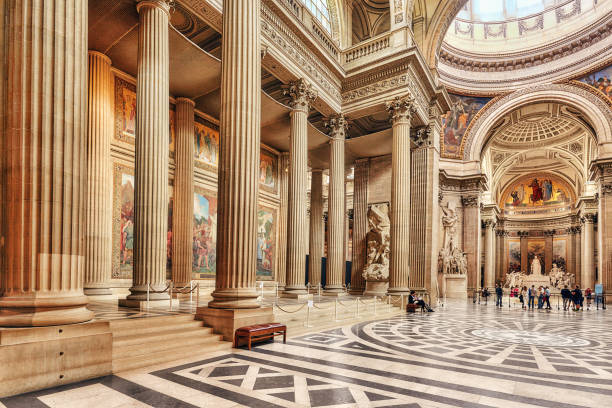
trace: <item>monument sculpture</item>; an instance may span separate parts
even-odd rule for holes
[[[443,245],[440,251],[438,260],[439,272],[442,276],[442,293],[448,298],[466,298],[467,294],[467,261],[465,253],[456,245],[456,225],[458,218],[453,204],[450,201],[446,206],[441,208],[442,212],[442,225],[444,229],[444,234]]]
[[[386,202],[380,204],[373,204],[368,211],[368,224],[369,230],[366,235],[367,251],[367,256],[366,265],[362,275],[366,282],[365,296],[382,296],[387,293],[389,278],[390,235],[390,229],[389,206]]]
[[[552,287],[559,290],[566,286],[570,288],[575,285],[575,277],[573,274],[569,273],[558,267],[556,263],[552,263],[552,268],[549,274],[551,288]]]
[[[539,260],[537,255],[535,255],[533,261],[532,259],[531,268],[531,274],[535,276],[542,276],[541,269],[541,264]]]

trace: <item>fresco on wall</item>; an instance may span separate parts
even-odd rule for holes
[[[528,269],[525,273],[531,274],[531,266],[534,259],[537,254],[537,256],[541,266],[541,273],[544,275],[548,274],[549,271],[545,271],[545,240],[528,240],[527,246],[528,256]]]
[[[112,278],[117,279],[131,279],[133,270],[134,230],[134,178],[133,169],[119,165],[115,165],[114,170],[114,187],[113,210],[113,259]]]
[[[277,172],[278,166],[278,161],[277,156],[270,152],[262,150],[260,154],[260,185],[263,190],[275,193],[277,192],[277,180],[278,176]]]
[[[256,275],[259,280],[274,280],[275,255],[276,239],[276,210],[263,206],[259,206],[258,211],[257,244],[257,268]]]
[[[467,129],[469,125],[475,116],[492,98],[482,97],[472,97],[449,94],[451,102],[451,110],[442,116],[442,132],[444,140],[442,155],[446,157],[461,158],[461,144]]]
[[[175,110],[171,108],[169,112],[169,151],[172,156],[175,151],[176,129],[176,115]]]
[[[563,271],[567,271],[567,264],[566,260],[567,252],[567,238],[559,238],[553,240],[553,254],[552,263],[555,263],[559,269],[562,269]]]
[[[195,150],[196,166],[209,170],[216,171],[219,159],[219,132],[211,127],[199,122],[196,119],[195,126]]]
[[[169,202],[168,203],[168,219],[167,242],[166,248],[167,254],[166,277],[168,279],[172,279],[172,258],[173,260],[172,251],[173,229],[173,207],[174,203],[173,198],[173,186],[169,186],[168,191]]]
[[[532,215],[548,213],[556,213],[569,211],[573,200],[573,195],[572,191],[564,181],[557,177],[549,174],[537,174],[523,177],[514,183],[503,193],[502,206],[506,215]]]
[[[508,268],[507,273],[520,272],[521,270],[521,251],[520,240],[508,240]]]
[[[136,122],[136,86],[133,84],[115,76],[115,124],[116,130],[115,135],[116,139],[134,144]]]
[[[595,73],[589,75],[581,79],[580,81],[586,83],[591,86],[597,89],[603,93],[612,100],[612,66],[609,66]]]
[[[193,246],[193,260],[192,271],[195,279],[214,279],[216,271],[216,244],[217,222],[217,199],[215,194],[206,190],[197,187],[194,196],[194,223]]]

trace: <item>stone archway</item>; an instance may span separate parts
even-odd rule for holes
[[[557,84],[546,84],[522,89],[502,97],[487,106],[479,112],[478,117],[470,126],[462,142],[461,151],[463,155],[463,160],[470,161],[479,161],[481,152],[488,139],[490,130],[498,118],[521,106],[532,103],[544,101],[554,101],[561,102],[582,112],[588,119],[595,132],[598,143],[598,156],[612,155],[612,103],[596,90],[585,84],[575,81],[567,83]]]

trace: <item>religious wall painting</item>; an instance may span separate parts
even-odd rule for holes
[[[443,156],[454,158],[461,158],[462,154],[461,149],[462,142],[466,131],[471,122],[479,111],[491,100],[491,98],[481,97],[471,97],[452,94],[449,94],[451,102],[451,110],[442,116]]]
[[[194,150],[195,154],[195,164],[197,167],[216,172],[217,170],[219,159],[219,148],[220,144],[219,133],[215,126],[200,118],[196,118],[195,125],[195,146]]]
[[[112,242],[113,248],[112,278],[117,279],[131,279],[133,271],[134,227],[134,169],[115,163],[114,170],[113,224],[113,238]]]
[[[521,250],[520,239],[510,239],[508,242],[508,268],[507,273],[520,272],[521,270]]]
[[[278,180],[278,156],[270,151],[262,149],[260,155],[260,171],[259,176],[260,186],[263,191],[267,191],[274,194],[277,194]]]
[[[217,198],[215,193],[211,191],[196,187],[194,194],[194,214],[193,253],[192,272],[194,279],[214,279],[216,274],[217,207]]]
[[[133,144],[135,140],[136,120],[136,85],[116,76],[115,79],[115,139]]]
[[[540,265],[540,270],[542,275],[543,275],[549,272],[545,270],[545,240],[541,239],[529,239],[527,245],[528,271],[524,271],[531,275],[533,267],[533,262],[536,256]]]
[[[612,100],[612,66],[609,66],[599,71],[589,75],[579,80],[595,88]]]
[[[276,217],[276,209],[261,205],[258,207],[257,226],[257,266],[256,275],[258,280],[274,280],[275,262],[276,258],[275,254],[276,248],[276,232],[277,226]]]
[[[502,200],[501,207],[506,215],[526,215],[557,214],[563,213],[569,211],[574,200],[574,193],[567,183],[555,175],[543,173],[545,174],[532,174],[521,178],[508,187],[502,195]]]
[[[173,195],[173,186],[170,185],[168,188],[168,199],[169,197],[168,206],[168,217],[167,242],[166,249],[167,253],[166,276],[167,279],[172,279],[172,262],[173,258],[172,254],[173,226],[173,208],[174,204]]]
[[[553,243],[552,263],[557,265],[558,268],[562,270],[567,272],[567,237],[561,238],[554,238]]]
[[[174,106],[171,106],[169,113],[169,147],[170,157],[174,157],[175,148],[176,134],[176,112]]]

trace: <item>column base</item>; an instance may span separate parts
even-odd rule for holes
[[[322,296],[329,297],[341,297],[349,295],[346,292],[342,291],[339,292],[335,291],[323,291],[322,294]]]
[[[0,326],[5,327],[17,327],[50,326],[81,323],[89,321],[94,318],[94,313],[86,308],[88,301],[87,296],[59,297],[39,298],[27,296],[22,297],[16,296],[14,297],[0,297]]]
[[[216,289],[212,294],[213,300],[208,303],[208,308],[225,309],[257,309],[261,307],[257,300],[260,295],[255,288],[237,288],[235,289]]]
[[[359,287],[361,288],[352,288],[349,290],[349,294],[351,295],[355,295],[360,296],[358,295],[363,295],[365,288],[363,287]]]
[[[300,295],[307,294],[308,294],[307,286],[303,285],[301,286],[286,286],[284,292],[282,293],[292,293]]]
[[[236,329],[245,326],[257,324],[270,323],[274,321],[273,308],[269,307],[265,308],[249,309],[222,309],[207,307],[199,307],[196,312],[195,320],[203,321],[205,325],[213,327],[214,333],[222,334],[225,341],[233,341],[234,333]]]
[[[389,288],[386,294],[389,295],[397,296],[402,295],[409,295],[410,293],[410,288]]]
[[[84,288],[84,294],[88,296],[112,296],[113,294],[112,289],[111,291],[110,287],[104,286],[106,287],[88,287]]]
[[[284,292],[279,296],[282,298],[294,299],[301,300],[308,300],[313,299],[313,294],[304,293],[288,292]]]
[[[118,305],[122,307],[137,308],[137,309],[156,308],[170,308],[170,298],[163,300],[149,300],[149,302],[137,299],[118,299]],[[179,300],[175,299],[172,299],[172,307],[179,307]]]
[[[142,285],[132,286],[130,289],[131,294],[126,297],[126,300],[139,301],[146,301],[148,297],[149,301],[165,300],[169,302],[169,292],[156,293],[155,291],[160,291],[164,290],[167,286],[157,284],[159,285],[152,285],[147,295],[147,285]]]

